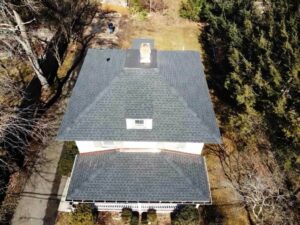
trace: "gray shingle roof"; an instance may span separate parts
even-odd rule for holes
[[[65,140],[94,140],[135,141],[193,142],[220,143],[220,133],[215,121],[215,116],[209,96],[207,84],[198,52],[190,51],[157,51],[157,65],[150,68],[143,68],[125,67],[127,50],[108,49],[104,50],[96,49],[89,49],[85,58],[81,71],[74,89],[58,135],[58,139]],[[153,118],[153,130],[126,130],[126,118]]]
[[[139,202],[144,201],[189,202],[210,202],[210,194],[207,175],[203,156],[166,151],[158,153],[153,153],[137,152],[133,153],[113,151],[106,151],[92,154],[82,154],[77,156],[73,170],[69,188],[67,195],[67,200],[79,201],[135,201]]]

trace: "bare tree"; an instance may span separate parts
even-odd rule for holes
[[[20,15],[15,9],[17,6],[10,2],[3,0],[0,4],[0,41],[6,46],[6,50],[10,52],[16,52],[15,46],[17,46],[18,52],[21,55],[25,54],[31,64],[36,76],[38,77],[42,86],[47,89],[50,87],[45,77],[38,61],[39,60],[38,56],[33,49],[33,40],[29,37],[25,26],[33,22],[34,18],[30,20],[23,22],[23,21]],[[23,7],[32,9],[33,7],[30,1],[25,1]]]
[[[0,65],[4,69],[0,71],[1,79],[0,90],[8,101],[0,104],[0,144],[6,155],[16,153],[15,159],[21,161],[19,166],[22,166],[23,157],[30,140],[46,140],[49,133],[45,131],[52,127],[51,120],[45,113],[59,98],[62,92],[63,86],[73,73],[83,57],[88,43],[91,39],[92,35],[85,36],[83,32],[87,24],[90,24],[98,9],[95,4],[88,0],[75,0],[71,1],[67,0],[49,0],[45,1],[31,0],[26,0],[14,1],[4,0],[0,2],[0,45],[1,53],[4,51],[8,53],[2,62],[0,57]],[[24,86],[17,84],[19,79],[24,80],[22,73],[18,73],[19,77],[17,80],[8,73],[14,66],[7,64],[11,61],[24,65],[29,65],[34,74],[34,78]],[[71,42],[76,43],[78,54],[72,64],[63,77],[58,77],[58,72],[59,68],[63,63],[68,47]],[[45,29],[51,33],[50,38],[46,37],[44,32],[36,31]],[[16,102],[16,104],[11,104],[11,102]],[[43,15],[47,15],[46,19]]]
[[[7,52],[6,56],[12,56],[12,58],[22,60],[27,59],[31,66],[35,75],[39,80],[42,86],[42,91],[45,90],[46,95],[46,99],[51,96],[51,92],[55,90],[56,85],[52,85],[53,80],[59,82],[57,75],[58,68],[62,65],[69,42],[76,41],[82,42],[84,40],[83,31],[86,25],[90,24],[97,10],[96,5],[89,0],[75,0],[71,1],[65,0],[64,1],[56,0],[39,1],[35,0],[23,0],[14,2],[7,0],[2,0],[0,4],[0,50]],[[44,32],[35,31],[37,27],[48,29],[52,34],[52,38],[43,39],[38,35]],[[47,14],[47,19],[43,18],[43,14]],[[50,85],[55,87],[50,89]]]
[[[221,164],[226,177],[228,178],[234,187],[243,198],[245,206],[249,214],[249,218],[252,224],[293,224],[293,217],[290,209],[289,208],[292,201],[291,195],[285,185],[284,176],[280,169],[271,155],[262,155],[257,152],[256,154],[248,152],[240,152],[236,151],[228,152],[226,146],[222,145],[210,146],[210,152],[219,158]]]
[[[258,224],[286,224],[289,219],[286,216],[284,208],[289,198],[288,192],[282,183],[282,177],[277,173],[272,175],[272,177],[263,176],[259,175],[249,172],[248,179],[243,182],[240,186],[239,192],[243,195],[246,205],[251,209],[251,213],[255,219]]]
[[[25,116],[32,113],[33,108],[23,108],[21,111],[17,106],[23,94],[23,88],[19,81],[14,80],[12,75],[4,69],[0,69],[0,142],[4,148],[7,146],[13,147],[17,150],[19,154],[26,155],[24,149],[29,145],[31,140],[37,141],[43,144],[47,142],[51,136],[51,131],[57,129],[57,122],[55,118],[51,118],[44,116]],[[0,149],[0,165],[7,167],[11,170],[15,170],[15,165],[8,162],[9,152]]]
[[[22,0],[16,1],[0,0],[0,174],[0,185],[5,192],[11,174],[28,170],[32,171],[37,170],[42,158],[41,153],[41,144],[47,142],[57,130],[57,115],[53,106],[60,98],[64,85],[72,75],[84,56],[85,51],[92,36],[83,35],[85,27],[91,22],[98,8],[88,0]],[[65,74],[58,77],[58,69],[63,64],[70,42],[73,46],[77,46],[75,59]],[[3,219],[7,219],[7,205],[3,205],[5,213]],[[2,215],[0,209],[0,221]],[[37,142],[39,147],[35,146]]]

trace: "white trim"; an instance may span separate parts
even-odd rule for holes
[[[132,141],[125,141],[105,140],[101,140],[97,141],[76,141],[76,145],[77,145],[80,153],[94,152],[98,151],[102,151],[116,149],[138,149],[139,151],[143,149],[147,151],[150,149],[155,149],[175,151],[192,154],[201,155],[202,150],[204,143],[199,143],[177,142],[166,142]],[[114,145],[103,145],[106,141],[110,141],[114,143]]]
[[[72,178],[73,172],[75,167],[76,161],[77,163],[77,158],[78,154],[76,154],[75,157],[74,162],[72,168],[71,175],[70,173],[70,178]]]
[[[127,153],[140,152],[154,153],[158,153],[161,152],[161,149],[154,148],[150,149],[152,148],[147,149],[131,148],[125,148],[117,150],[120,152],[129,152]]]
[[[104,148],[107,147],[114,147],[115,146],[115,142],[113,141],[101,141],[101,145],[103,146],[100,146]],[[93,143],[98,143],[96,142],[95,142]]]
[[[207,167],[206,158],[205,156],[202,156],[204,160],[204,164],[207,177],[208,187],[209,188],[210,202],[206,205],[212,205],[212,196],[211,192],[210,181]]]
[[[177,208],[179,204],[175,203],[141,203],[138,202],[134,203],[95,203],[95,205],[98,211],[114,211],[121,212],[123,208],[129,208],[133,210],[133,211],[137,211],[140,213],[146,212],[150,209],[154,209],[158,212],[156,213],[168,213],[172,212],[175,208]]]

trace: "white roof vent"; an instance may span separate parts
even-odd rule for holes
[[[152,129],[152,119],[131,119],[127,118],[126,121],[126,125],[127,129]]]
[[[140,46],[140,63],[151,63],[151,48],[150,43],[142,43]]]

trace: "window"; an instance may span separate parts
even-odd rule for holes
[[[139,126],[143,126],[144,124],[144,120],[135,120],[135,125]]]

